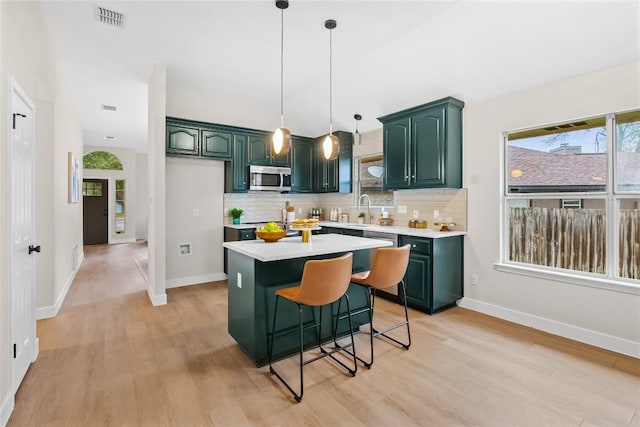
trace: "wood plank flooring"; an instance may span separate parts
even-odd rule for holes
[[[640,360],[571,341],[457,307],[433,316],[410,311],[413,345],[408,352],[378,339],[375,343],[376,361],[371,371],[361,367],[355,377],[349,377],[327,359],[305,366],[305,395],[301,404],[294,403],[289,393],[268,372],[268,368],[255,368],[227,333],[226,282],[217,282],[168,290],[168,305],[153,308],[146,295],[145,283],[134,261],[144,255],[146,247],[140,244],[85,247],[85,260],[57,317],[37,322],[41,355],[30,368],[16,398],[16,406],[7,426],[298,426],[302,425],[369,426],[640,426]],[[381,323],[401,314],[400,307],[379,299],[376,314]],[[296,361],[289,359],[279,365],[293,379],[297,378]],[[367,334],[359,334],[357,348],[366,351]]]

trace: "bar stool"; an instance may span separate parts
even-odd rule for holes
[[[367,368],[371,368],[374,360],[373,338],[381,336],[392,341],[408,350],[411,344],[411,339],[408,315],[405,284],[403,279],[407,269],[410,250],[410,244],[396,248],[379,248],[372,255],[371,270],[351,275],[351,282],[366,287],[370,296],[368,307],[351,314],[353,315],[368,311],[371,330],[370,337],[370,361],[368,362],[359,357],[357,357]],[[376,330],[373,325],[373,317],[375,302],[376,290],[388,288],[401,283],[402,289],[402,299],[404,304],[405,320],[395,324],[381,331]],[[402,342],[388,335],[387,332],[406,325],[408,342]]]
[[[321,346],[322,308],[338,300],[338,313],[340,313],[340,305],[343,295],[346,301],[347,311],[350,312],[349,298],[346,292],[349,286],[352,272],[352,262],[353,254],[350,252],[340,257],[331,259],[307,261],[304,266],[302,278],[299,286],[290,287],[277,290],[269,354],[269,369],[287,388],[294,395],[295,401],[300,402],[303,396],[303,366],[310,363],[328,356],[348,371],[354,377],[357,369],[351,316],[342,316],[348,318],[351,343],[343,347],[337,346],[329,351]],[[300,392],[298,395],[273,367],[272,362],[279,299],[281,298],[296,304],[298,308],[300,341],[299,361],[300,373]],[[303,357],[304,349],[304,329],[317,328],[318,338],[318,345],[322,354],[305,361]],[[304,306],[320,307],[319,322],[309,326],[303,327],[303,321],[302,310]],[[353,362],[353,370],[332,355],[348,347],[353,347]],[[337,316],[333,334],[333,341],[336,342],[339,316]],[[284,332],[276,338],[280,338],[298,330]]]

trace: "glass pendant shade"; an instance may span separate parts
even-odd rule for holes
[[[272,142],[273,152],[277,155],[284,155],[288,153],[290,149],[291,145],[291,136],[290,131],[286,128],[282,127],[277,129],[274,133],[272,138]]]
[[[324,139],[322,145],[322,149],[325,159],[329,160],[333,160],[337,158],[339,154],[340,149],[340,145],[339,140],[335,135],[329,133]]]

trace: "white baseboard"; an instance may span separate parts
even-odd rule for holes
[[[213,273],[204,275],[184,277],[176,279],[170,279],[166,281],[166,288],[173,288],[192,285],[205,283],[210,282],[225,280],[227,279],[227,274],[219,272],[221,273]]]
[[[147,293],[150,299],[153,306],[167,305],[167,297],[166,293],[165,293],[161,295],[155,295],[153,291],[149,286],[149,282],[148,281],[147,288]]]
[[[36,320],[38,320],[55,317],[58,313],[65,298],[69,290],[72,283],[75,278],[84,259],[84,252],[80,250],[79,255],[78,265],[77,269],[71,272],[66,282],[62,291],[58,296],[53,306],[48,306],[36,308]]]
[[[13,410],[15,403],[14,398],[14,394],[10,392],[6,397],[2,403],[2,405],[0,408],[0,426],[5,427],[7,424]]]
[[[465,297],[458,301],[459,306],[526,326],[556,335],[630,356],[640,359],[640,343],[590,330],[561,322],[548,319]]]

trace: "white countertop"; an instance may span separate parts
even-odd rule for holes
[[[342,223],[341,222],[323,221],[318,224],[323,227],[345,228],[357,230],[365,230],[395,234],[429,238],[443,238],[456,236],[467,235],[467,231],[456,231],[442,232],[427,228],[425,229],[415,228],[411,228],[407,226],[382,226],[375,224]]]
[[[335,234],[320,234],[318,235],[312,235],[310,243],[302,243],[301,237],[287,237],[273,243],[268,243],[260,239],[230,242],[223,243],[223,247],[264,262],[344,252],[358,250],[377,248],[391,245],[391,241]]]

